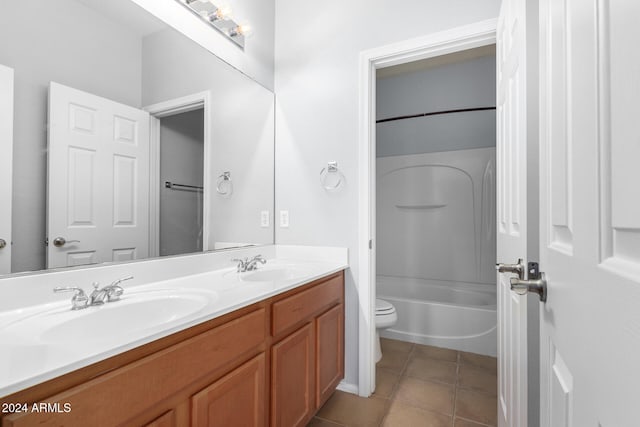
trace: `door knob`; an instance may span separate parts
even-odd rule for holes
[[[504,264],[500,263],[496,264],[496,268],[498,272],[503,273],[508,272],[517,274],[519,279],[524,279],[525,266],[522,259],[518,259],[517,264]]]
[[[53,245],[56,247],[62,247],[67,243],[80,243],[80,241],[78,240],[67,240],[63,237],[56,237],[53,241]]]
[[[0,238],[0,249],[6,248],[7,244],[5,240]]]
[[[510,280],[511,289],[519,295],[523,295],[529,292],[537,293],[539,296],[541,302],[546,302],[547,296],[547,285],[546,281],[544,277],[544,273],[540,273],[540,275],[537,279],[523,280],[519,278],[512,277]]]

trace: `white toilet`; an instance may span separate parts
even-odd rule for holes
[[[382,358],[379,330],[388,328],[396,324],[397,320],[397,315],[395,307],[387,301],[380,299],[376,299],[375,317],[376,331],[376,351],[375,355],[376,359],[376,363]]]

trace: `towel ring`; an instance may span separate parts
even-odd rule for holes
[[[327,167],[323,168],[320,172],[320,182],[323,188],[327,191],[334,191],[338,189],[342,184],[344,180],[344,176],[340,170],[338,169],[337,162],[333,161],[332,162],[328,162]],[[337,180],[334,185],[327,185],[327,180],[330,175],[337,175]]]
[[[233,192],[233,183],[229,171],[223,173],[217,178],[216,189],[217,193],[224,196],[230,196]]]

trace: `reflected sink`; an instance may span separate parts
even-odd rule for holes
[[[3,332],[32,337],[43,343],[70,344],[81,344],[89,342],[108,342],[114,340],[121,340],[123,336],[135,335],[141,331],[166,328],[170,323],[195,315],[218,298],[216,293],[183,292],[170,290],[127,293],[118,301],[75,311],[70,310],[70,305],[36,314],[12,323],[3,328]]]

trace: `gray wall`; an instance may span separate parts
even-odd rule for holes
[[[12,272],[41,269],[45,267],[46,189],[47,95],[49,82],[53,81],[134,106],[139,106],[141,93],[141,39],[134,34],[73,0],[60,0],[4,1],[0,2],[0,63],[15,69],[14,159],[12,226],[13,233]]]
[[[203,109],[161,118],[160,135],[160,141],[159,250],[161,256],[189,253],[202,251],[202,219],[203,211],[202,200],[203,192],[195,190],[174,188],[170,189],[164,186],[165,181],[196,186],[203,186],[203,154],[204,122]]]
[[[496,100],[495,55],[475,58],[400,75],[377,79],[377,119],[455,109],[495,106]],[[496,119],[495,110],[490,110],[421,117],[381,123],[376,125],[377,156],[381,157],[478,148],[494,147],[496,139]]]
[[[149,105],[209,90],[211,95],[210,128],[212,147],[212,155],[210,160],[211,182],[205,182],[203,186],[215,188],[217,179],[224,171],[230,171],[233,184],[233,193],[229,198],[212,191],[211,203],[208,207],[210,228],[208,238],[208,245],[211,250],[222,242],[270,244],[274,241],[273,217],[274,195],[274,98],[273,93],[208,52],[172,30],[164,30],[147,37],[143,41],[143,72],[145,76],[142,95],[143,105]],[[271,222],[270,227],[260,227],[260,213],[263,209],[270,212]]]

